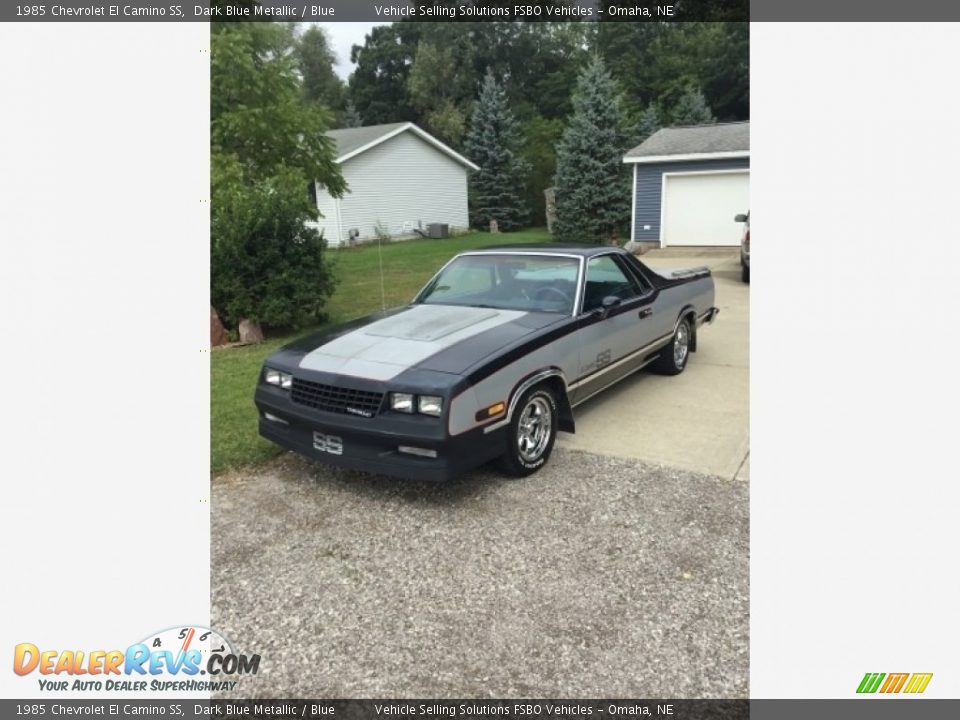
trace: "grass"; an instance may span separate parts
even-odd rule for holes
[[[281,451],[278,447],[260,438],[257,432],[257,418],[252,398],[258,373],[266,356],[293,338],[318,328],[308,328],[291,335],[270,338],[266,343],[255,346],[215,349],[211,356],[211,471],[219,473],[257,464],[278,455]],[[382,245],[383,286],[386,306],[391,307],[407,303],[435,272],[455,254],[462,251],[496,244],[546,242],[551,238],[544,230],[537,229],[506,234],[473,233],[456,238],[440,240],[413,240]],[[333,261],[338,284],[327,305],[329,324],[340,323],[381,309],[380,254],[376,245],[331,250],[329,256]]]

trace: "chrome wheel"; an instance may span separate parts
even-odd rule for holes
[[[687,358],[689,350],[689,339],[690,333],[688,325],[685,321],[681,321],[676,332],[673,345],[673,351],[674,363],[677,368],[682,368]]]
[[[525,462],[534,462],[539,459],[546,449],[550,441],[552,429],[552,410],[548,401],[543,396],[536,396],[531,398],[521,413],[517,428],[517,444],[520,456]]]

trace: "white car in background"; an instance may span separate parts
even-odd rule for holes
[[[743,282],[750,283],[750,218],[749,213],[745,214],[737,214],[734,221],[744,223],[744,228],[741,243],[740,262],[741,260],[741,278]]]

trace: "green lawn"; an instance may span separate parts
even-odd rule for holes
[[[214,349],[211,356],[211,470],[218,473],[261,462],[280,453],[279,448],[261,439],[256,432],[257,417],[252,398],[258,372],[265,357],[294,336],[272,338],[258,346]],[[461,251],[495,244],[545,242],[551,239],[544,229],[494,235],[477,233],[441,240],[414,240],[387,244],[382,247],[383,281],[387,308],[407,303],[442,264]],[[381,309],[380,255],[376,246],[366,246],[330,251],[328,256],[334,263],[338,284],[326,307],[331,323],[340,323]],[[300,331],[297,335],[308,333],[313,328]]]

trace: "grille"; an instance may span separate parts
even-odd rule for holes
[[[373,392],[366,390],[357,390],[312,382],[294,377],[293,382],[293,387],[290,392],[290,399],[297,404],[343,415],[355,415],[359,417],[373,417],[380,409],[380,405],[383,401],[383,393]]]
[[[295,403],[328,412],[366,417],[373,417],[379,411],[383,398],[383,393],[345,388],[308,381],[294,377],[292,385],[291,400]]]

